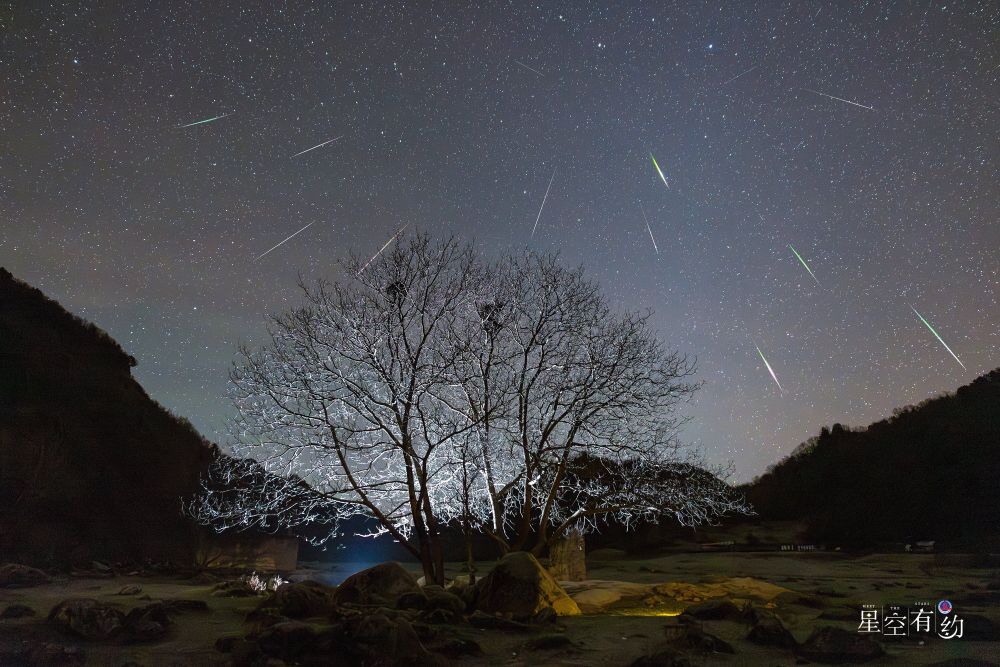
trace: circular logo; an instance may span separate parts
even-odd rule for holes
[[[937,609],[939,613],[944,614],[948,614],[952,611],[953,607],[951,602],[947,600],[941,600],[937,605]]]

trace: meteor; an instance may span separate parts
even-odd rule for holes
[[[962,366],[963,370],[967,370],[963,363],[961,361],[943,340],[927,320],[911,305],[911,308],[916,315],[958,363]]]
[[[536,229],[546,201],[556,172],[555,173],[555,169],[551,177],[542,202],[532,230],[531,237],[533,238]]]
[[[232,115],[232,113],[228,113],[222,115],[206,119],[183,125],[179,125],[177,129],[184,128],[209,123]]]
[[[367,267],[379,257],[382,253],[396,238],[407,227],[409,223],[406,223],[391,237],[389,239],[371,259],[360,269],[356,275],[360,276]]]
[[[718,87],[722,87],[735,80],[755,70],[759,66],[755,65],[747,70],[729,79],[718,86]]]
[[[805,90],[809,92],[843,102],[856,106],[869,110],[876,111],[873,107],[864,105],[853,101],[831,95],[810,89],[804,88],[801,90]]]
[[[819,282],[811,269],[806,262],[795,249],[790,243],[788,246],[791,250],[808,272],[814,279],[819,286]]]
[[[783,390],[777,377],[766,358],[764,356],[759,347],[755,345],[756,348],[767,369],[780,390],[783,394]]]
[[[650,154],[651,159],[654,166],[656,170],[664,184],[669,190],[669,185],[665,176],[659,166],[654,156]]]
[[[640,208],[649,234],[652,242],[654,246],[654,249],[657,255],[659,254],[657,245],[652,233],[648,220],[644,211],[644,207],[640,204]]]
[[[299,230],[289,236],[268,250],[261,254],[256,257],[254,261],[257,261],[266,255],[282,245],[291,239],[296,236],[309,227],[315,223],[311,222]]]
[[[329,140],[323,142],[293,155],[290,157],[296,157],[303,154],[311,151],[326,145],[335,141],[342,137],[342,135]]]
[[[541,72],[515,59],[514,62],[524,68],[531,71],[540,76],[545,76]]]

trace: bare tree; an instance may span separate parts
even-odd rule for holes
[[[482,519],[482,529],[505,551],[529,548],[539,554],[572,525],[593,525],[597,519],[611,517],[626,524],[638,517],[652,520],[665,513],[692,524],[714,519],[727,512],[747,510],[734,493],[702,493],[704,487],[684,487],[656,473],[682,460],[677,434],[684,421],[675,409],[698,388],[690,379],[695,367],[685,357],[665,349],[649,325],[649,313],[614,313],[596,284],[586,279],[581,269],[564,269],[554,257],[528,253],[506,258],[490,269],[494,277],[494,300],[481,306],[482,344],[472,346],[475,361],[463,378],[472,414],[489,414],[489,406],[503,406],[478,422],[474,430],[482,442],[483,484],[489,511]],[[596,478],[583,484],[579,475],[571,475],[573,464],[584,457],[607,462],[598,493]],[[644,469],[645,484],[637,484],[637,468]]]
[[[475,284],[477,269],[471,249],[454,241],[433,244],[427,236],[409,237],[369,266],[353,257],[346,268],[352,278],[348,284],[322,282],[314,287],[302,285],[307,305],[273,319],[270,345],[259,351],[242,350],[242,360],[231,375],[232,392],[238,413],[233,425],[233,456],[258,460],[269,474],[296,475],[315,488],[342,515],[363,514],[377,521],[376,534],[388,533],[421,560],[428,581],[443,582],[443,558],[439,536],[449,504],[436,502],[435,490],[450,483],[449,450],[469,427],[468,420],[449,405],[447,390],[457,348],[443,344],[444,334],[471,304],[466,286]],[[200,504],[200,519],[217,526],[228,511],[246,512],[232,503]]]
[[[555,257],[528,253],[487,264],[467,245],[417,235],[402,238],[394,249],[363,265],[356,257],[348,265],[348,282],[302,286],[307,304],[273,320],[270,344],[258,351],[244,349],[230,380],[238,415],[232,425],[233,456],[257,461],[268,474],[305,481],[316,493],[301,495],[300,485],[261,484],[243,475],[251,490],[239,500],[208,489],[190,510],[202,522],[216,526],[284,523],[291,526],[308,518],[330,524],[333,535],[340,520],[361,514],[376,521],[376,534],[389,534],[420,559],[428,581],[443,582],[442,526],[454,521],[463,527],[469,547],[474,532],[488,534],[503,551],[531,548],[538,554],[571,525],[592,525],[601,518],[653,518],[667,511],[683,522],[698,523],[745,508],[724,483],[711,492],[666,471],[679,460],[677,405],[694,393],[693,366],[681,355],[666,350],[649,325],[649,313],[614,313],[597,285],[577,270],[563,269]],[[602,475],[582,475],[579,461],[603,461]]]

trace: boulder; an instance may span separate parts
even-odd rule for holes
[[[516,620],[531,620],[543,609],[550,607],[560,616],[580,615],[580,609],[553,577],[542,567],[534,556],[526,552],[515,552],[505,555],[490,573],[477,583],[475,609],[490,614],[512,614]]]
[[[825,664],[862,663],[881,657],[884,653],[880,645],[867,636],[830,626],[816,629],[798,649],[798,654],[808,660]]]
[[[453,593],[435,586],[428,586],[424,588],[426,600],[420,615],[421,619],[436,623],[452,623],[460,621],[462,616],[466,613],[467,607],[466,602],[461,598]]]
[[[5,608],[0,614],[0,619],[13,619],[33,616],[37,613],[32,608],[22,604],[16,603],[12,603]]]
[[[373,614],[360,617],[350,627],[350,635],[357,642],[364,645],[370,652],[401,664],[420,663],[425,662],[430,656],[420,641],[412,626],[402,618],[390,619],[382,614]]]
[[[148,642],[160,640],[165,637],[171,622],[167,613],[169,608],[163,603],[158,602],[132,609],[125,617],[123,624],[126,640],[134,642]]]
[[[421,610],[426,606],[428,599],[426,595],[422,592],[408,592],[401,595],[397,600],[396,606],[400,609]]]
[[[23,565],[14,563],[4,563],[0,565],[0,588],[10,588],[31,587],[46,584],[51,581],[50,577],[42,571],[38,569]]]
[[[367,569],[348,577],[334,592],[334,601],[338,604],[348,603],[394,607],[402,594],[421,591],[416,579],[397,562],[387,562]]]
[[[300,621],[285,621],[271,626],[263,631],[257,638],[257,647],[263,654],[285,660],[295,660],[304,656],[317,651],[318,634],[312,626]],[[229,652],[233,647],[229,646]]]
[[[731,654],[735,653],[733,647],[725,641],[704,631],[699,623],[681,620],[677,623],[668,624],[664,629],[665,637],[672,647],[682,650],[693,650],[703,653],[726,653]]]
[[[49,613],[48,620],[63,630],[91,640],[104,640],[114,637],[122,631],[125,617],[120,610],[101,603],[96,600],[87,598],[71,598],[58,603]]]
[[[294,583],[286,583],[278,587],[276,591],[259,606],[275,608],[280,614],[289,618],[302,618],[326,616],[332,613],[336,606],[334,599],[335,588],[310,580]]]
[[[775,615],[759,610],[755,610],[756,621],[746,637],[748,641],[759,645],[783,648],[793,648],[798,645],[794,638]]]

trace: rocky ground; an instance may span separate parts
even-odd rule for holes
[[[504,561],[475,588],[463,584],[456,567],[449,588],[418,585],[413,568],[388,564],[365,570],[358,564],[306,566],[275,592],[257,591],[269,582],[186,572],[124,572],[98,564],[86,572],[50,575],[21,567],[0,567],[0,665],[385,665],[776,665],[852,663],[965,667],[1000,663],[1000,577],[961,556],[922,554],[851,556],[834,553],[681,553],[643,560],[626,558],[622,552],[607,550],[590,554],[588,581],[558,584],[530,559],[520,557]],[[949,598],[965,624],[963,639],[871,640],[857,633],[861,604],[908,604]]]

